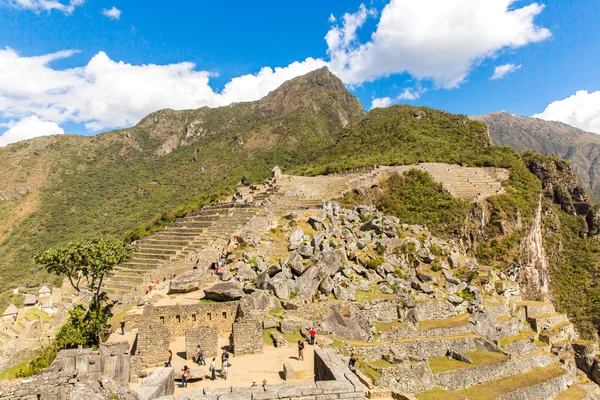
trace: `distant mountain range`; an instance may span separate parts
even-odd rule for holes
[[[472,119],[484,122],[488,125],[490,138],[493,144],[511,147],[521,152],[532,151],[543,154],[549,154],[568,160],[576,172],[581,184],[586,188],[595,201],[600,201],[600,135],[584,131],[566,124],[527,117],[520,117],[504,112],[495,112],[487,115],[471,117]]]

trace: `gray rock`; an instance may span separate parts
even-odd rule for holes
[[[333,280],[329,277],[327,277],[320,283],[319,290],[322,294],[327,295],[331,294],[333,290],[334,284]]]
[[[435,283],[436,281],[435,277],[422,272],[417,272],[416,274],[419,279],[423,282],[431,283]]]
[[[323,218],[319,217],[311,216],[308,221],[309,225],[316,231],[320,232],[324,231]]]
[[[302,242],[304,234],[303,230],[300,226],[296,226],[292,231],[289,236],[289,242],[292,243],[298,243]]]
[[[313,235],[313,237],[311,241],[311,245],[315,248],[320,248],[320,245],[323,239],[324,239],[324,235],[317,233]]]
[[[446,356],[450,358],[452,358],[459,361],[467,363],[472,364],[472,360],[470,358],[463,354],[457,351],[450,349],[449,351],[448,349]]]
[[[258,246],[260,243],[260,236],[257,232],[253,231],[245,231],[236,237],[239,244],[245,244],[254,247]]]
[[[434,261],[435,257],[427,248],[423,247],[417,253],[423,262],[430,264]]]
[[[363,317],[359,309],[354,304],[336,304],[331,307],[323,319],[323,329],[337,336],[344,338],[358,340],[366,340],[370,337],[371,332],[368,320]]]
[[[268,289],[276,296],[281,299],[289,299],[291,295],[292,289],[292,282],[288,279],[281,277],[277,278],[274,278],[269,281],[268,285]]]
[[[333,293],[336,299],[346,301],[354,301],[356,300],[356,296],[355,291],[350,288],[345,287],[341,285],[335,285],[333,289]]]
[[[295,290],[298,297],[303,298],[311,298],[313,294],[317,291],[324,276],[324,267],[320,265],[309,267],[296,281]]]
[[[170,281],[169,286],[168,294],[179,293],[188,293],[199,289],[205,276],[205,270],[195,269],[178,275]]]
[[[384,285],[380,287],[380,291],[385,294],[393,294],[394,292],[389,286],[385,285]]]
[[[288,341],[279,333],[275,331],[270,331],[270,335],[273,341],[275,347],[279,348],[280,347],[285,347],[288,345]]]
[[[228,282],[218,283],[209,288],[204,289],[205,298],[216,301],[229,301],[238,300],[242,298],[244,294],[241,283],[236,281],[230,281]]]
[[[257,275],[255,271],[253,270],[251,265],[247,264],[241,264],[243,265],[238,268],[237,275],[238,278],[243,278],[247,280],[252,280],[256,279]]]
[[[295,212],[293,212],[283,217],[286,219],[292,221],[300,221],[302,218],[303,217],[299,214]]]
[[[282,303],[278,300],[275,296],[269,292],[265,290],[257,290],[252,293],[248,295],[244,296],[242,300],[248,305],[250,309],[256,310],[267,311],[280,308]]]
[[[282,333],[286,334],[290,334],[293,333],[296,327],[296,322],[292,320],[282,320],[279,325],[279,329]]]
[[[268,283],[269,283],[271,279],[269,275],[268,271],[264,271],[257,276],[254,282],[257,288],[267,290],[268,288]]]
[[[313,255],[314,251],[314,248],[311,246],[307,244],[304,244],[299,247],[298,252],[301,256],[305,258],[309,258]]]
[[[462,303],[463,303],[464,299],[462,297],[453,295],[448,297],[447,300],[454,305],[458,305]]]
[[[458,258],[459,254],[458,253],[453,251],[448,258],[448,262],[450,266],[452,269],[458,268]]]

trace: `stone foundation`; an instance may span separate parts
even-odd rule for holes
[[[164,325],[169,331],[171,336],[184,336],[187,330],[198,328],[203,326],[217,328],[221,335],[230,333],[238,312],[239,302],[210,303],[205,303],[189,305],[185,305],[163,306],[153,307],[151,318],[152,321]]]

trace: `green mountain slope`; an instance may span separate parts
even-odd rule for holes
[[[588,190],[596,201],[600,201],[600,135],[581,130],[560,122],[555,122],[526,117],[519,117],[503,112],[496,112],[471,118],[486,123],[489,127],[489,134],[493,144],[504,146],[509,146],[521,152],[528,151],[552,155],[569,160],[580,181]]]
[[[333,144],[345,125],[362,117],[364,113],[360,102],[347,91],[342,82],[325,68],[287,82],[258,102],[236,104],[226,107],[183,111],[163,110],[149,115],[133,128],[110,132],[92,138],[69,135],[41,138],[14,144],[0,150],[0,163],[15,167],[1,173],[7,184],[2,190],[7,194],[7,200],[0,202],[1,237],[0,250],[0,291],[3,295],[0,307],[8,301],[8,289],[14,287],[37,287],[51,277],[30,262],[31,254],[38,250],[79,238],[102,235],[134,238],[208,202],[230,193],[244,174],[252,181],[264,180],[275,164],[287,168],[312,160]]]
[[[244,174],[252,181],[262,181],[275,164],[293,173],[318,174],[378,164],[411,164],[421,162],[444,162],[475,166],[508,167],[510,175],[504,186],[506,193],[469,206],[453,200],[437,185],[421,175],[392,180],[377,205],[410,222],[426,215],[433,232],[455,239],[484,266],[522,278],[525,297],[540,295],[540,281],[532,280],[526,271],[532,268],[548,278],[559,310],[568,312],[582,332],[590,336],[600,322],[600,291],[596,274],[600,249],[596,236],[600,215],[580,186],[566,162],[553,158],[492,145],[485,124],[469,118],[423,107],[395,106],[365,113],[360,104],[328,70],[323,69],[292,80],[259,101],[218,108],[179,111],[163,110],[149,115],[133,128],[110,132],[94,137],[63,136],[35,139],[0,149],[0,161],[9,167],[0,172],[0,180],[7,182],[0,192],[0,284],[0,306],[10,301],[10,287],[35,287],[51,278],[29,261],[32,252],[75,239],[103,235],[133,240],[208,202],[229,194]],[[536,254],[538,241],[543,240],[546,255]],[[574,284],[582,295],[573,301]]]

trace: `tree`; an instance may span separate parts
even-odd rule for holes
[[[34,262],[43,265],[48,272],[67,277],[68,281],[78,294],[88,296],[87,306],[78,305],[69,311],[69,321],[62,327],[57,336],[61,347],[73,347],[79,345],[97,345],[100,341],[100,335],[112,315],[111,310],[114,303],[109,303],[107,295],[102,290],[103,278],[118,264],[126,261],[130,258],[131,250],[129,246],[115,240],[95,238],[82,242],[72,242],[63,247],[54,247],[44,251],[36,253],[33,257]]]

